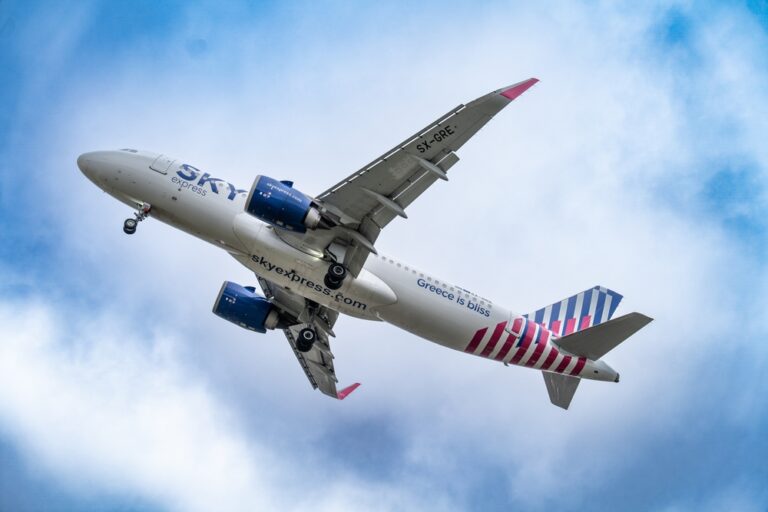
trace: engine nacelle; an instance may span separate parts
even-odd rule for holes
[[[302,233],[309,229],[315,229],[321,221],[321,215],[308,196],[294,189],[291,182],[282,182],[266,176],[260,175],[256,177],[245,204],[245,211],[259,219],[281,228]]]
[[[222,286],[213,308],[213,313],[222,318],[249,330],[265,333],[267,329],[273,329],[278,326],[280,318],[279,313],[269,300],[256,294],[253,288],[247,288],[235,283],[225,281]]]

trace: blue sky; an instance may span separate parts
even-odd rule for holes
[[[764,510],[768,507],[766,337],[762,316],[768,301],[766,222],[768,150],[768,10],[764,2],[542,3],[395,2],[377,6],[341,2],[231,3],[82,2],[75,5],[5,1],[0,3],[0,219],[0,510],[407,509],[486,510],[495,508],[633,510]],[[253,278],[232,259],[158,222],[148,222],[129,240],[119,228],[128,211],[84,179],[75,166],[76,155],[89,150],[132,146],[167,152],[243,185],[259,172],[290,179],[309,194],[323,190],[457,104],[532,75],[542,80],[467,144],[450,182],[428,193],[380,237],[380,249],[524,312],[599,283],[624,294],[623,312],[643,311],[657,320],[608,358],[623,375],[618,387],[584,382],[567,414],[549,405],[540,375],[461,356],[390,327],[343,319],[334,346],[341,382],[364,382],[354,396],[340,404],[312,393],[278,332],[255,338],[209,314],[221,280],[249,283]]]

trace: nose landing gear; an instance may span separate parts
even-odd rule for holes
[[[135,233],[137,228],[138,223],[142,221],[148,217],[151,210],[151,205],[147,203],[142,203],[137,211],[134,215],[135,218],[129,218],[124,221],[123,229],[124,233],[131,235]]]
[[[330,264],[327,272],[324,278],[324,282],[327,287],[332,290],[340,289],[347,274],[347,269],[340,263],[335,262]]]

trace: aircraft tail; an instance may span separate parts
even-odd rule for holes
[[[592,361],[596,361],[598,365],[602,365],[615,376],[615,381],[618,382],[618,374],[599,359],[653,320],[639,313],[634,312],[585,329],[563,337],[554,341],[560,348],[575,356],[584,357]],[[552,403],[564,409],[568,408],[581,379],[577,377],[542,371],[550,399]]]
[[[539,309],[532,313],[525,315],[528,319],[545,326],[556,336],[566,336],[610,320],[623,297],[618,293],[601,286],[596,286],[561,301]]]

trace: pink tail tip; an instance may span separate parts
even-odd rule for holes
[[[359,384],[361,383],[355,383],[337,392],[337,397],[339,400],[343,400],[345,398],[361,385]]]
[[[530,79],[523,81],[513,85],[508,88],[501,91],[501,95],[507,98],[511,101],[515,99],[539,81],[537,78],[530,78]]]

